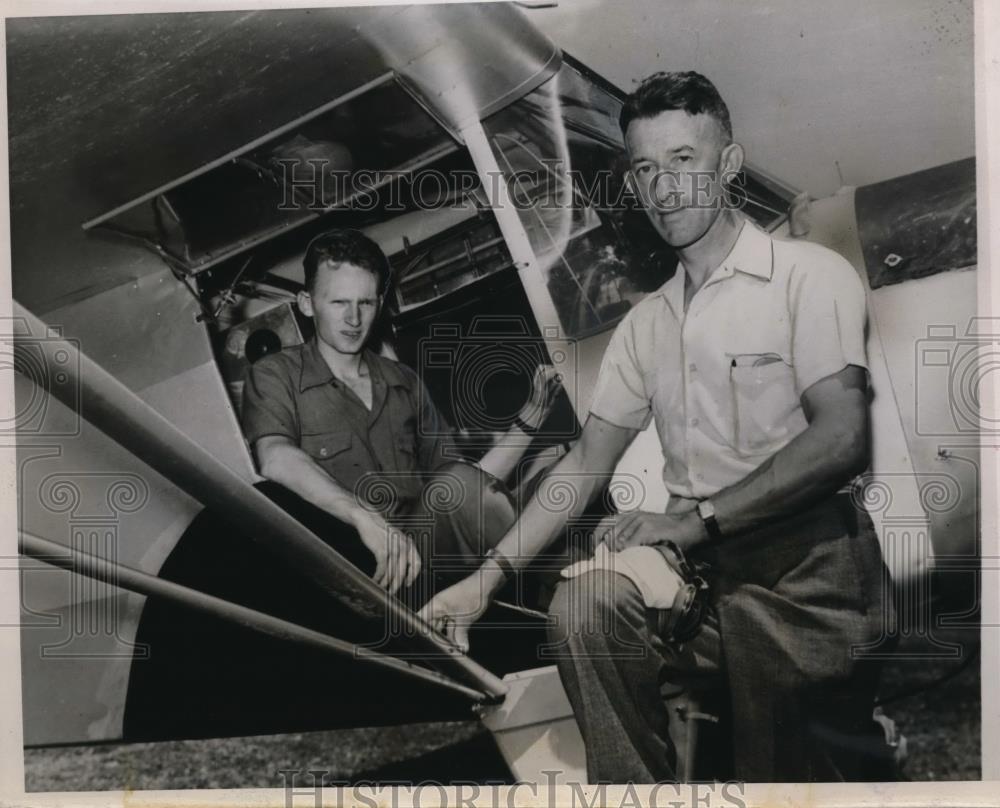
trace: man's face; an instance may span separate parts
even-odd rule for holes
[[[669,110],[650,118],[639,118],[629,124],[625,138],[636,190],[655,229],[671,247],[682,248],[697,242],[708,230],[720,213],[724,201],[722,177],[726,139],[721,126],[715,118],[705,114],[691,115],[682,110]]]
[[[318,337],[322,342],[342,354],[356,354],[364,348],[378,312],[379,302],[376,276],[368,270],[350,263],[333,264],[327,263],[319,267],[311,293],[300,293],[299,304],[305,314],[313,318]]]

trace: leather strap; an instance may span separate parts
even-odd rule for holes
[[[515,575],[516,571],[514,567],[508,558],[495,547],[487,552],[485,558],[494,562],[500,569],[507,581]]]

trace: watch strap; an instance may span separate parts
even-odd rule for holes
[[[714,543],[720,541],[723,537],[716,518],[714,509],[708,499],[699,501],[697,508],[698,513],[704,525],[709,538],[710,542]]]
[[[508,580],[514,576],[516,572],[515,568],[507,557],[495,547],[489,550],[485,555],[486,560],[492,560],[500,569],[504,576],[505,580]]]

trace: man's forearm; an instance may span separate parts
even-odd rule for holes
[[[360,506],[356,497],[341,486],[321,468],[303,451],[296,446],[274,446],[261,461],[261,475],[282,485],[304,499],[349,524],[353,525]]]
[[[477,463],[483,470],[502,481],[507,479],[523,456],[531,437],[516,426],[511,426],[483,456]]]
[[[556,464],[541,483],[515,524],[496,546],[496,550],[508,559],[515,568],[526,566],[554,540],[569,519],[581,514],[597,494],[607,483],[611,475],[584,471],[586,463],[578,450],[579,445]],[[491,594],[501,587],[505,580],[503,572],[494,562],[488,561],[482,567],[484,587]]]
[[[813,424],[741,481],[711,497],[722,536],[735,536],[797,512],[831,494],[867,467],[867,430],[845,430],[834,422]]]
[[[491,448],[480,460],[478,466],[500,480],[506,480],[522,458],[535,432],[545,421],[551,411],[560,381],[560,377],[552,366],[543,365],[536,369],[531,396],[512,425],[505,431]]]

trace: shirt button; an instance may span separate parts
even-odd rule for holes
[[[695,417],[690,420],[690,424],[692,427],[696,427],[700,424],[699,418]]]
[[[320,451],[320,455],[324,457],[328,456],[328,450],[326,447],[322,447]]]
[[[697,371],[697,367],[695,363],[691,362],[688,367],[689,371],[693,373]]]

